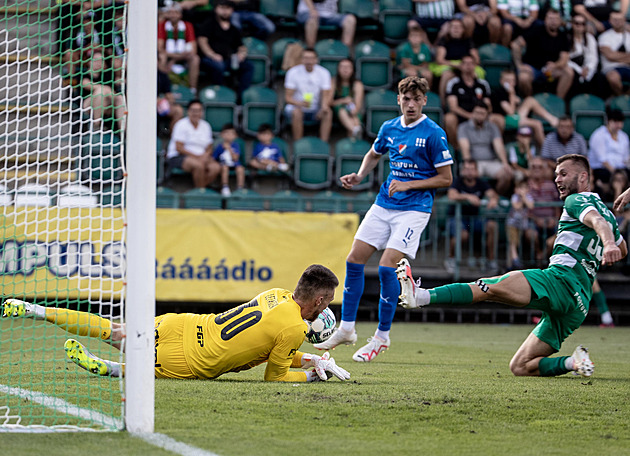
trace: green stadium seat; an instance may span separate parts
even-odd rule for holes
[[[324,212],[333,213],[348,212],[348,199],[339,193],[330,190],[326,190],[318,193],[311,197],[311,212]]]
[[[340,0],[338,5],[340,13],[346,13],[353,14],[357,19],[357,31],[362,32],[375,32],[379,30],[379,25],[374,13],[374,8],[372,0]]]
[[[478,51],[479,53],[481,65],[485,70],[486,74],[485,78],[493,90],[500,86],[500,75],[502,71],[514,68],[510,49],[501,45],[492,43],[488,43],[479,47]]]
[[[366,114],[366,133],[371,137],[376,137],[383,122],[384,122],[400,115],[400,111],[397,102],[397,94],[393,91],[382,89],[377,89],[367,94],[365,98]]]
[[[249,88],[243,92],[242,102],[243,122],[242,128],[245,133],[252,136],[255,136],[260,125],[264,124],[268,124],[272,126],[274,133],[278,132],[280,123],[278,105],[278,99],[275,91],[266,87],[254,87]]]
[[[443,117],[444,115],[439,95],[433,92],[427,92],[427,102],[422,111],[428,117],[442,127],[443,123]]]
[[[606,120],[605,108],[606,110],[605,101],[596,96],[588,94],[581,94],[572,98],[569,104],[570,114],[574,123],[576,132],[580,133],[588,140],[595,129],[605,124]]]
[[[228,87],[215,85],[204,88],[200,93],[200,99],[204,106],[205,110],[205,118],[211,125],[213,132],[219,132],[225,124],[231,123],[238,128],[237,117],[236,93]]]
[[[283,76],[286,72],[281,68],[284,56],[285,51],[287,46],[292,43],[300,43],[304,47],[306,46],[299,39],[295,38],[285,37],[277,40],[272,44],[271,49],[271,58],[272,68],[274,72],[277,76]]]
[[[626,133],[630,135],[630,95],[621,95],[613,98],[609,100],[609,107],[612,109],[619,109],[624,113],[625,117],[623,129]]]
[[[379,22],[382,24],[384,41],[388,43],[399,43],[406,39],[407,35],[407,22],[412,16],[412,2],[409,0],[379,0]]]
[[[180,202],[180,196],[178,192],[169,188],[165,187],[158,187],[156,190],[156,208],[179,208]]]
[[[182,194],[181,197],[183,208],[190,209],[194,208],[201,209],[221,209],[223,198],[219,193],[213,190],[205,188],[194,188]]]
[[[289,190],[283,190],[277,192],[270,197],[270,210],[286,212],[300,212],[304,211],[304,198],[297,192]]]
[[[377,182],[379,186],[380,186],[386,181],[391,169],[390,168],[390,159],[388,155],[381,158],[377,166]]]
[[[343,176],[358,171],[365,155],[372,145],[369,142],[352,138],[343,138],[337,142],[335,147],[336,167],[336,183],[341,186],[339,179]],[[374,179],[374,173],[372,172],[360,183],[354,186],[352,190],[361,190],[369,188],[373,185]]]
[[[246,189],[239,189],[234,191],[230,197],[226,199],[226,209],[237,210],[245,210],[260,211],[265,209],[265,200],[263,196],[254,190]]]
[[[243,43],[247,48],[247,57],[252,63],[254,67],[254,73],[252,81],[252,85],[268,85],[271,80],[270,72],[271,66],[271,60],[269,56],[269,48],[266,43],[253,37],[243,37]]]
[[[171,92],[176,102],[184,107],[186,107],[190,101],[191,101],[197,97],[195,95],[190,88],[185,86],[179,85],[171,85]]]
[[[377,193],[372,191],[358,193],[351,201],[353,211],[363,216],[370,208],[376,199]]]
[[[357,78],[361,80],[367,89],[385,88],[390,86],[392,82],[392,64],[389,46],[380,42],[372,40],[368,40],[358,43],[355,47],[355,57]]]
[[[297,28],[296,15],[296,0],[260,0],[260,12],[272,19],[277,26],[281,28]]]
[[[550,93],[539,93],[533,96],[546,110],[556,117],[560,117],[566,114],[566,106],[564,100],[554,94]],[[540,117],[536,115],[532,115],[532,117],[541,120],[543,123],[544,128],[547,132],[552,130],[551,125],[547,121]]]
[[[330,155],[330,148],[329,144],[315,137],[304,137],[294,142],[293,146],[294,150],[294,179],[295,183],[298,187],[317,190],[330,187],[332,180],[332,169],[333,159]]]
[[[81,173],[84,178],[95,182],[110,183],[114,181],[118,182],[122,180],[121,153],[121,141],[119,137],[109,132],[92,132],[83,139],[82,151],[80,159],[73,162],[73,166]]]
[[[338,40],[332,39],[319,40],[315,45],[315,49],[318,55],[320,65],[329,70],[333,77],[336,75],[337,65],[339,61],[350,56],[350,50],[345,44]]]

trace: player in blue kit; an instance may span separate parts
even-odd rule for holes
[[[428,83],[425,78],[409,77],[399,82],[397,100],[403,115],[385,122],[381,127],[375,142],[365,156],[358,172],[346,175],[340,178],[343,188],[350,189],[363,180],[376,166],[383,155],[389,154],[391,172],[381,187],[378,196],[359,227],[346,262],[346,275],[342,305],[342,318],[339,327],[327,341],[313,345],[319,349],[331,349],[340,344],[354,344],[357,339],[355,323],[358,306],[364,290],[364,265],[377,250],[384,250],[379,263],[379,276],[381,287],[379,305],[379,325],[373,337],[353,355],[353,361],[368,362],[390,346],[389,334],[395,311],[400,290],[396,274],[396,265],[405,255],[415,259],[421,235],[430,218],[436,188],[449,187],[452,181],[451,167],[453,160],[449,151],[444,130],[421,112],[427,101]]]

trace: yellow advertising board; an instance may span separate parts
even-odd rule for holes
[[[344,284],[345,260],[358,224],[358,216],[354,214],[295,213],[158,209],[157,214],[157,243],[155,268],[157,300],[225,302],[244,302],[264,290],[273,287],[293,288],[304,269],[310,264],[319,263],[331,268]],[[124,286],[124,222],[119,209],[37,208],[17,208],[5,207],[0,224],[3,239],[0,251],[0,280],[3,296],[37,297],[41,299],[119,299]],[[338,288],[335,302],[341,302],[341,292]]]

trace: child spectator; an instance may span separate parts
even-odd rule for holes
[[[255,169],[270,172],[284,172],[288,171],[289,167],[284,158],[280,148],[277,144],[273,142],[274,136],[271,125],[267,124],[261,124],[257,133],[257,141],[254,146],[252,158],[248,164]]]
[[[528,177],[529,169],[529,164],[536,152],[535,147],[532,143],[532,130],[528,127],[520,127],[517,132],[515,143],[511,143],[507,148],[508,160],[514,171],[516,180],[521,180]]]
[[[215,148],[213,156],[221,164],[221,178],[222,188],[221,192],[222,196],[227,197],[231,196],[231,192],[229,186],[229,179],[230,169],[234,169],[236,174],[237,186],[238,190],[244,188],[245,178],[245,170],[243,166],[240,162],[240,157],[241,151],[239,145],[235,142],[237,138],[236,130],[232,124],[227,124],[223,126],[220,135],[221,139],[221,143]]]
[[[429,64],[432,59],[431,49],[427,43],[423,41],[421,29],[415,27],[410,29],[408,33],[407,42],[403,44],[398,55],[399,63],[398,67],[401,78],[412,76],[424,77],[432,87],[433,74],[429,68]]]
[[[528,184],[527,179],[516,180],[514,195],[511,196],[511,208],[506,220],[507,234],[509,246],[509,270],[518,270],[523,268],[519,255],[520,240],[523,234],[529,225],[528,211],[534,207],[534,202],[528,192]]]

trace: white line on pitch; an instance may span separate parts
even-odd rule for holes
[[[200,449],[178,441],[163,434],[157,433],[130,433],[130,435],[141,439],[150,444],[172,452],[182,456],[218,456],[217,454]]]

